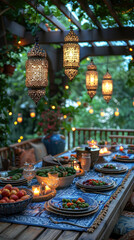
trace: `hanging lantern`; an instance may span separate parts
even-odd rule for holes
[[[70,31],[66,36],[64,39],[65,42],[63,46],[63,66],[65,69],[65,73],[71,81],[77,74],[78,72],[78,70],[80,59],[80,47],[78,43],[79,39],[77,35],[74,32],[72,28],[72,27],[69,28],[71,29]]]
[[[36,41],[33,47],[28,53],[28,59],[26,62],[26,87],[28,87],[28,94],[33,100],[36,104],[37,104],[41,97],[45,95],[45,88],[47,87],[48,83],[48,62],[46,59],[46,52],[42,49],[41,49],[37,40]]]
[[[103,117],[105,116],[105,111],[104,113],[103,109],[101,109],[100,116]]]
[[[117,107],[116,110],[114,114],[117,118],[119,115],[119,109]]]
[[[23,121],[22,114],[20,113],[18,113],[17,122],[21,123]]]
[[[108,103],[110,100],[112,96],[113,90],[113,81],[111,76],[107,70],[107,73],[104,75],[102,83],[102,92],[104,100]]]
[[[94,111],[92,107],[90,107],[89,112],[91,114],[93,114]]]
[[[33,118],[36,116],[35,109],[30,109],[30,117]]]
[[[87,70],[86,75],[86,86],[88,95],[92,98],[91,99],[95,96],[97,88],[98,88],[98,75],[97,68],[93,61],[93,58],[90,63],[87,67],[88,72]]]

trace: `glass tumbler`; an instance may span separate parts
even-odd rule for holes
[[[91,162],[91,153],[82,153],[81,162],[81,166],[84,171],[89,171],[90,170]]]

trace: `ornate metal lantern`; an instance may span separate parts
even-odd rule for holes
[[[70,31],[66,36],[64,39],[65,42],[63,46],[63,66],[65,69],[65,73],[69,78],[71,80],[77,75],[78,71],[79,64],[80,60],[80,47],[78,43],[79,39],[77,35],[74,32],[72,28],[72,27],[69,28],[71,29]]]
[[[28,87],[28,94],[33,100],[36,104],[37,104],[41,97],[45,95],[45,88],[47,87],[48,83],[48,62],[46,58],[46,52],[42,49],[41,49],[37,40],[36,41],[33,47],[28,53],[28,59],[26,62],[26,87]]]
[[[113,81],[111,76],[107,70],[107,73],[104,75],[102,83],[102,92],[104,100],[108,103],[110,100],[112,96],[113,90]]]
[[[98,75],[97,68],[93,61],[93,59],[92,59],[90,64],[87,66],[87,70],[88,70],[86,73],[86,86],[88,95],[92,98],[91,99],[95,96],[98,85]]]

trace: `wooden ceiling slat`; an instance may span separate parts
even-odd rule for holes
[[[103,0],[106,5],[108,8],[111,15],[119,26],[119,27],[123,27],[123,25],[119,19],[118,16],[113,8],[112,4],[110,0]],[[130,47],[130,45],[128,41],[126,40],[127,45]]]
[[[94,24],[99,28],[102,28],[101,24],[96,17],[90,8],[88,4],[87,0],[78,0],[78,1],[80,4],[82,8],[87,14],[91,19]]]
[[[25,32],[25,27],[21,25],[14,21],[9,21],[6,17],[2,18],[4,19],[4,24],[6,29],[14,35],[16,35],[22,38],[24,38]]]
[[[37,12],[47,19],[52,23],[58,28],[62,31],[65,31],[66,30],[65,26],[61,23],[60,22],[56,17],[51,14],[50,16],[46,15],[45,15],[44,11],[44,7],[40,4],[37,8]],[[36,6],[33,4],[34,3],[28,0],[23,0],[26,2],[35,9],[36,9]]]
[[[81,31],[81,24],[80,23],[73,15],[67,8],[65,5],[64,6],[60,0],[51,0],[52,3],[57,6],[60,11],[68,18],[71,19],[72,23],[74,23]]]
[[[77,31],[79,30],[74,30],[74,32],[78,35],[79,39],[79,42],[89,42],[108,41],[124,41],[128,39],[130,40],[134,40],[133,31],[134,33],[134,27],[125,27],[121,28],[115,28],[101,29],[85,30]],[[53,31],[49,32],[38,32],[39,39],[41,43],[46,44],[53,43],[55,44],[64,43],[64,37],[70,32],[68,31],[63,31],[65,32],[57,31]],[[34,42],[34,39],[30,32],[26,32],[23,41],[24,45],[28,45]],[[92,32],[93,30],[93,34]]]

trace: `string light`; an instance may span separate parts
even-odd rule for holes
[[[87,57],[86,60],[89,61],[90,59],[91,58]]]
[[[14,125],[17,125],[19,123],[16,121],[14,121]]]
[[[75,131],[77,129],[74,127],[72,127],[72,131]]]
[[[65,120],[67,117],[67,115],[62,116],[64,117]]]
[[[22,114],[20,113],[18,113],[17,121],[20,123],[23,121]]]
[[[134,50],[131,48],[129,48],[129,51],[132,52]]]
[[[65,85],[65,89],[67,89],[68,91],[69,87],[68,85],[67,85]]]
[[[18,42],[18,44],[21,44],[22,43],[20,39]]]
[[[58,28],[55,28],[55,31],[58,31]]]
[[[77,101],[77,105],[80,106],[81,106],[81,102],[79,101]]]
[[[21,139],[18,139],[18,143],[22,142],[21,141]]]
[[[71,22],[71,20],[72,19],[68,18],[68,21]]]
[[[57,108],[53,105],[50,107],[53,109]]]
[[[91,114],[93,114],[94,111],[92,107],[90,107],[89,112]]]
[[[30,109],[30,117],[33,118],[36,116],[35,109]]]
[[[103,109],[101,109],[100,116],[103,117],[105,116],[105,111],[104,113]]]
[[[13,115],[12,114],[12,112],[9,112],[9,116]]]
[[[119,109],[117,107],[116,110],[114,114],[117,118],[119,115]]]
[[[20,136],[21,141],[23,138],[23,136]]]

